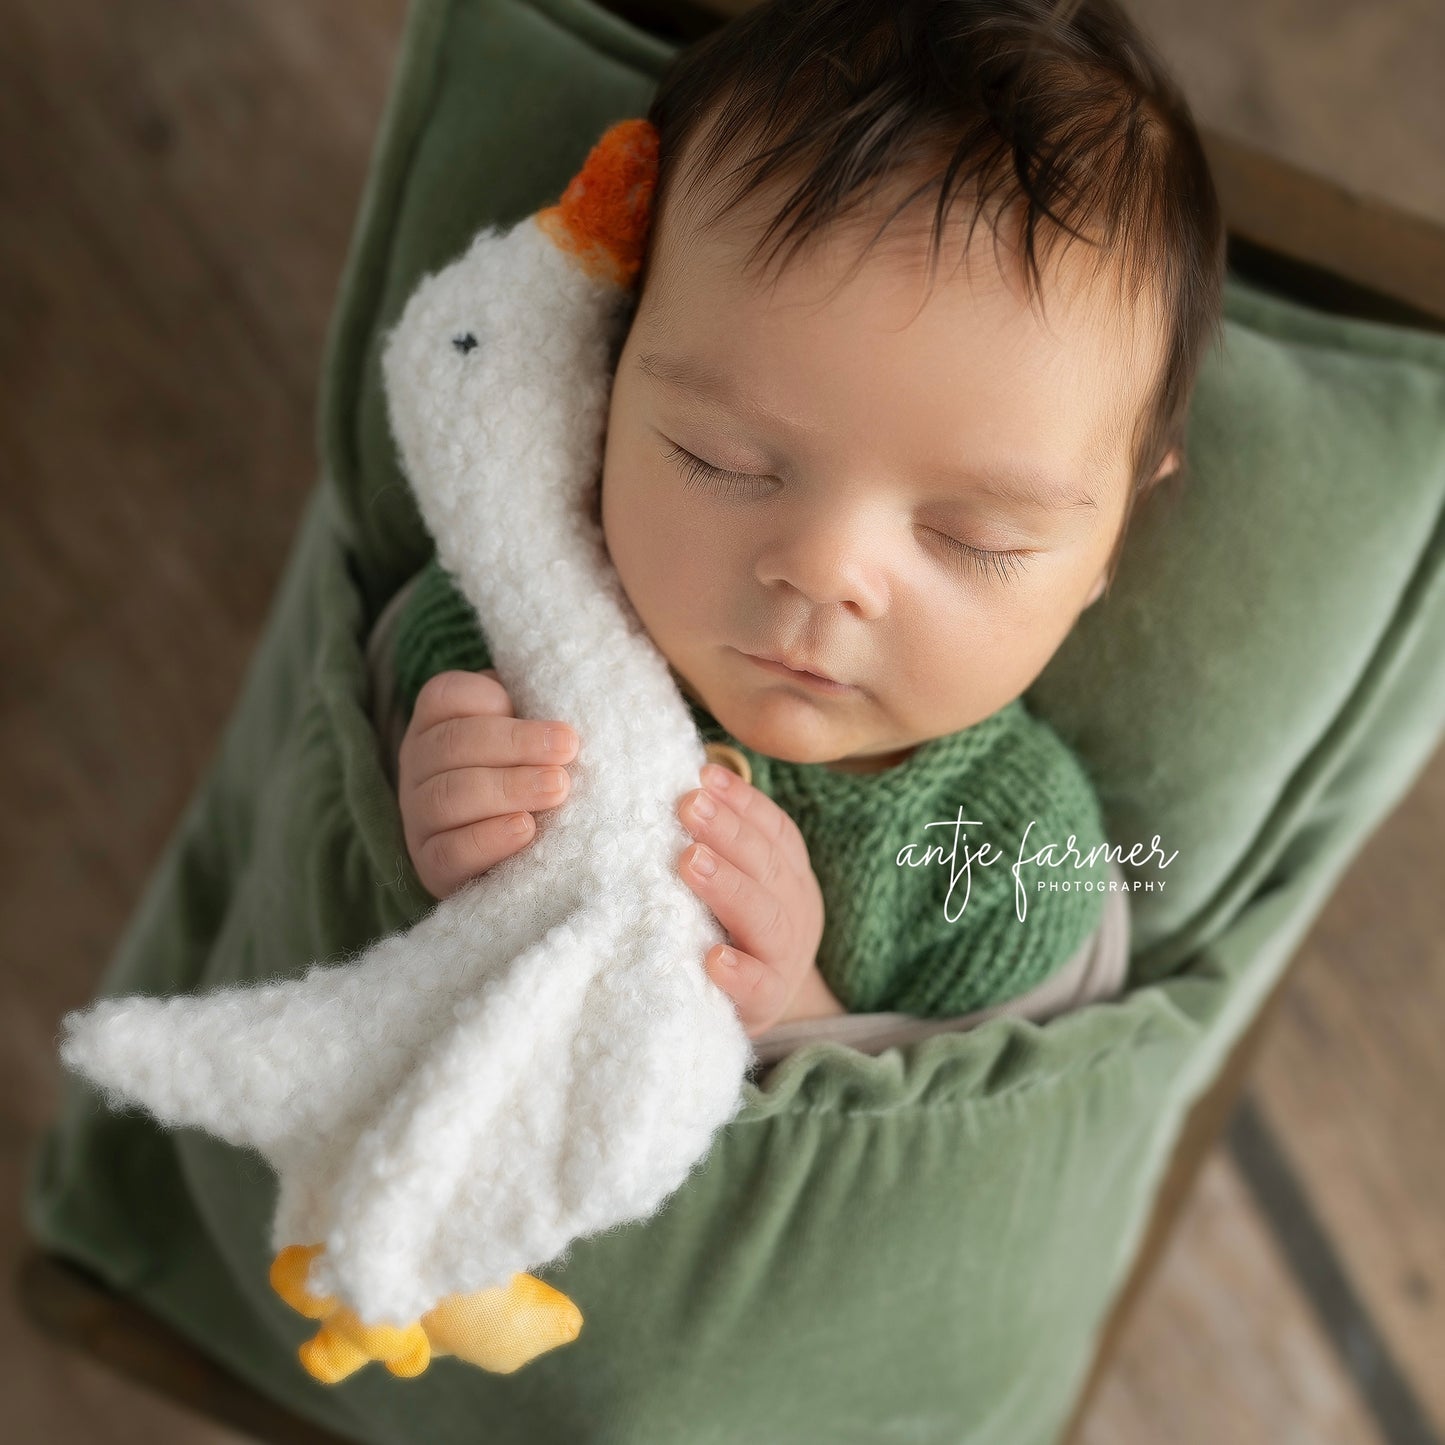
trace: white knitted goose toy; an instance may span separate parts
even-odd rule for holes
[[[489,1369],[508,1370],[578,1333],[581,1317],[567,1297],[524,1272],[558,1258],[575,1239],[652,1215],[707,1153],[716,1131],[739,1110],[751,1046],[731,1000],[706,976],[702,957],[725,933],[675,869],[688,838],[674,808],[707,758],[684,698],[623,592],[587,503],[600,474],[614,343],[643,252],[656,173],[656,131],[633,119],[607,130],[559,202],[504,230],[483,228],[458,260],[420,282],[384,345],[383,368],[391,422],[410,483],[443,563],[476,610],[519,716],[568,718],[580,737],[569,800],[538,818],[534,841],[350,964],[312,966],[303,978],[190,996],[109,998],[64,1018],[61,1058],[122,1107],[139,1103],[167,1125],[196,1127],[264,1155],[279,1176],[271,1283],[294,1307],[324,1323],[299,1357],[317,1379],[338,1380],[372,1358],[407,1376],[448,1350]]]

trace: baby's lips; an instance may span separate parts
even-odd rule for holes
[[[651,205],[657,177],[658,133],[646,119],[634,118],[615,123],[603,133],[557,203],[538,212],[535,219],[559,247],[572,255],[589,274],[612,281],[622,289],[631,288],[641,267],[651,218]]]

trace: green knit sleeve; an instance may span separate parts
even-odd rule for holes
[[[418,574],[397,618],[394,646],[396,698],[409,720],[422,685],[431,677],[445,670],[482,670],[494,665],[475,610],[434,555]]]
[[[946,909],[934,880],[909,927],[909,957],[895,973],[895,985],[876,1007],[926,1017],[955,1017],[1003,1002],[1033,989],[1066,964],[1101,924],[1110,878],[1106,849],[1108,840],[1097,795],[1084,767],[1047,725],[1036,720],[1030,743],[1004,762],[1016,782],[993,793],[983,813],[991,825],[973,841],[975,848],[985,837],[1000,853],[987,867],[976,866],[967,904],[960,913],[961,884]]]

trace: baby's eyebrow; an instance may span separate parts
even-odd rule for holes
[[[1097,501],[1074,486],[1049,476],[1023,463],[1007,463],[991,468],[987,474],[951,469],[939,475],[946,482],[957,482],[976,492],[1044,510],[1064,510],[1097,506]],[[700,360],[652,351],[637,355],[638,369],[662,384],[710,396],[739,411],[765,418],[796,430],[799,425],[738,390],[732,381]]]
[[[769,407],[760,400],[741,391],[732,379],[718,372],[701,360],[683,356],[672,356],[655,351],[638,354],[637,365],[644,374],[665,385],[711,397],[737,412],[766,420],[796,431],[805,431],[810,429]]]
[[[967,471],[950,470],[949,478],[965,484],[973,491],[1045,510],[1066,510],[1085,507],[1096,508],[1098,504],[1094,497],[1080,492],[1073,486],[1046,475],[1024,464],[1010,463],[994,467],[986,476]]]

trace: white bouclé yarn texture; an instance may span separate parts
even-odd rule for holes
[[[696,785],[706,756],[686,702],[623,592],[588,504],[600,473],[612,353],[625,293],[579,268],[530,216],[509,230],[483,229],[457,261],[420,282],[384,343],[383,370],[389,414],[406,474],[442,561],[476,610],[518,716],[566,719],[581,739],[567,800],[538,817],[533,842],[438,905],[406,932],[378,940],[352,964],[314,965],[299,979],[190,996],[109,998],[65,1017],[61,1059],[121,1106],[141,1105],[167,1125],[196,1127],[264,1155],[280,1180],[271,1247],[325,1242],[307,1285],[352,1307],[366,1324],[411,1322],[444,1297],[496,1285],[562,1256],[573,1240],[652,1215],[682,1183],[741,1105],[751,1046],[731,1001],[705,974],[703,953],[726,935],[677,873],[677,858],[690,840],[675,812],[677,799]]]

